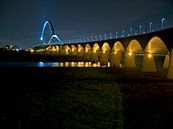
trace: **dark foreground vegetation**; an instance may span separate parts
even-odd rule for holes
[[[12,128],[31,129],[35,128],[40,129],[52,129],[56,128],[61,129],[118,129],[165,129],[172,128],[173,112],[173,82],[165,78],[166,71],[159,71],[159,74],[151,73],[141,73],[140,70],[128,69],[95,68],[40,68],[30,67],[26,68],[0,67],[1,74],[0,97],[1,104],[0,107],[0,128]]]

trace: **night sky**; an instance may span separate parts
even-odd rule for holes
[[[0,42],[2,45],[9,44],[16,44],[24,48],[32,47],[33,45],[40,44],[39,38],[40,36],[42,27],[45,20],[50,20],[53,24],[56,34],[63,40],[78,38],[101,34],[108,33],[112,32],[114,36],[116,31],[122,31],[123,28],[127,34],[132,26],[135,32],[140,24],[142,25],[144,31],[148,31],[149,27],[148,22],[152,21],[153,25],[153,29],[159,29],[161,25],[160,21],[163,16],[165,19],[165,26],[169,27],[173,25],[173,0],[0,0]]]

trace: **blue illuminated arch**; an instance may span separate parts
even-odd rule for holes
[[[55,34],[54,29],[52,23],[48,20],[47,19],[44,23],[41,34],[40,39],[42,41],[44,41],[44,35],[46,26],[48,25],[49,29],[50,27],[51,35],[54,35]]]
[[[59,41],[60,44],[62,44],[62,43],[60,39],[57,35],[52,35],[48,43],[49,45],[51,43],[54,38],[58,41]]]
[[[61,45],[62,43],[60,39],[56,34],[55,36],[55,33],[53,25],[51,22],[52,21],[46,20],[44,23],[41,34],[40,38],[41,42],[42,40],[44,44],[45,43],[44,39],[44,35],[46,26],[48,26],[51,32],[51,38],[49,40],[48,44],[50,44],[54,38],[58,40]]]

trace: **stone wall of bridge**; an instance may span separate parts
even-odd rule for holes
[[[173,44],[173,29],[168,29],[164,30],[146,34],[129,37],[117,39],[108,40],[88,43],[76,43],[60,45],[49,45],[45,46],[41,49],[34,49],[36,53],[42,53],[46,54],[46,53],[59,55],[62,56],[67,55],[65,56],[69,56],[82,57],[86,62],[86,60],[92,62],[100,62],[101,65],[108,65],[108,63],[113,67],[120,67],[141,68],[143,72],[156,72],[161,69],[166,69],[168,72],[167,78],[172,79],[173,79],[173,50],[172,52]]]

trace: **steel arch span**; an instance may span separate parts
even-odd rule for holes
[[[51,37],[48,42],[49,45],[54,37],[55,38],[61,43],[62,43],[60,39],[55,33],[53,25],[50,20],[46,20],[44,23],[43,27],[41,32],[40,41],[44,41],[42,42],[45,43],[44,38],[45,30],[47,26],[48,26],[51,32]]]
[[[48,26],[51,32],[51,35],[54,35],[55,34],[54,29],[52,23],[48,20],[47,19],[44,23],[41,33],[40,40],[43,41],[44,41],[44,35],[46,26]]]
[[[49,44],[51,44],[52,40],[55,39],[58,41],[59,41],[60,44],[62,44],[62,43],[60,39],[57,35],[52,35],[48,43]]]

